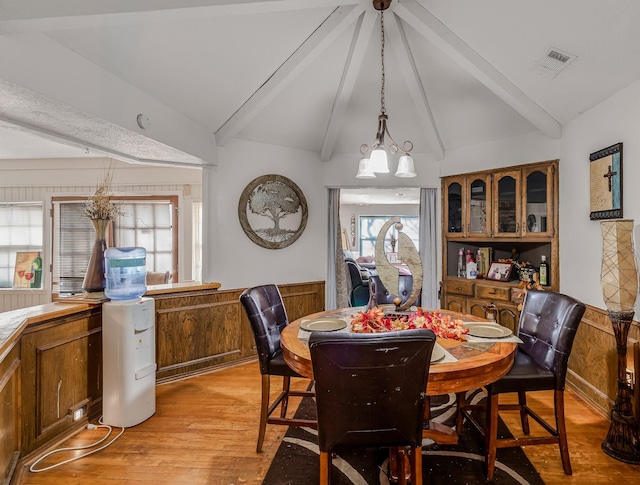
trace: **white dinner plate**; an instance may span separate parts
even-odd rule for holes
[[[510,329],[494,323],[474,322],[466,322],[463,327],[469,330],[468,334],[475,337],[494,338],[503,338],[511,336],[512,332]]]
[[[334,318],[316,318],[318,319],[308,320],[301,323],[300,327],[304,330],[312,332],[315,331],[335,331],[340,330],[346,328],[347,324],[345,320]]]
[[[432,353],[430,362],[432,363],[436,363],[442,361],[445,357],[445,351],[443,347],[436,343],[434,346]]]

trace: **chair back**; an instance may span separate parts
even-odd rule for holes
[[[351,289],[357,288],[359,286],[363,285],[363,280],[361,272],[359,267],[355,261],[349,259],[345,259],[345,264],[348,270],[350,278]]]
[[[556,390],[564,390],[568,361],[577,329],[586,308],[584,304],[566,295],[548,291],[529,290],[526,294],[519,322],[518,336],[524,342],[518,346],[535,361],[552,371],[556,377]]]
[[[397,297],[401,298],[404,304],[410,296],[413,288],[413,275],[401,274],[399,276],[399,295],[394,295],[387,290],[381,281],[379,275],[371,275],[370,280],[370,291],[375,298],[376,305],[389,304],[393,304],[393,300]],[[421,301],[421,293],[417,299],[415,304],[420,307]]]
[[[162,272],[153,272],[147,271],[146,276],[146,283],[149,285],[168,284],[170,277],[170,271]]]
[[[424,415],[425,395],[431,355],[436,337],[432,330],[421,329],[396,332],[369,334],[330,332],[313,332],[309,342],[315,382],[318,424],[319,450],[325,452],[347,446],[420,446],[422,441],[422,426]]]
[[[273,284],[268,284],[247,289],[241,294],[240,299],[252,328],[256,344],[260,366],[261,374],[269,374],[269,361],[281,350],[280,336],[281,330],[289,324],[288,319],[281,295],[277,286]]]

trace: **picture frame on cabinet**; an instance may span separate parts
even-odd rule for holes
[[[513,266],[510,262],[508,263],[496,262],[492,262],[489,268],[486,278],[490,280],[508,282],[510,278]]]
[[[590,219],[595,220],[623,218],[622,195],[622,142],[590,154]]]

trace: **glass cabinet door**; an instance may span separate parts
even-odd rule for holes
[[[494,182],[494,236],[515,237],[520,235],[520,219],[519,215],[520,211],[520,171],[497,173]]]
[[[468,190],[469,210],[468,215],[467,228],[469,235],[480,236],[489,236],[490,216],[491,211],[490,204],[490,177],[487,175],[479,175],[468,179]]]
[[[445,187],[445,194],[444,201],[445,205],[444,210],[444,222],[446,225],[445,232],[451,235],[462,235],[463,231],[463,190],[462,179],[458,180],[451,180]]]
[[[543,236],[547,236],[553,233],[553,221],[551,217],[552,199],[553,192],[551,183],[552,177],[550,171],[552,167],[545,167],[527,171],[523,171],[524,192],[525,196],[524,203],[524,215],[522,232],[529,237]]]

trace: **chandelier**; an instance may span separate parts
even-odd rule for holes
[[[389,140],[389,151],[393,154],[401,152],[395,176],[405,178],[416,177],[413,159],[410,153],[413,148],[412,142],[406,140],[402,146],[398,145],[390,134],[387,126],[388,118],[385,105],[385,75],[384,52],[385,45],[384,12],[391,4],[391,0],[373,0],[373,5],[375,9],[380,11],[381,45],[381,106],[378,118],[378,127],[374,144],[370,147],[366,144],[361,145],[360,150],[362,157],[360,161],[356,178],[376,178],[376,173],[389,173],[389,168],[387,154],[385,147],[385,134]]]

